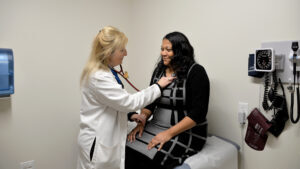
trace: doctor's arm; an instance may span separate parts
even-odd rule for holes
[[[165,78],[160,80],[158,84],[154,84],[145,89],[144,89],[139,92],[133,94],[129,94],[126,90],[122,89],[113,76],[111,76],[108,74],[103,74],[95,76],[91,79],[91,83],[90,85],[98,101],[119,111],[128,112],[135,111],[144,107],[152,102],[156,99],[161,96],[161,91],[159,86],[164,87],[174,79],[169,80]]]
[[[140,138],[142,135],[144,130],[145,124],[141,123],[138,123],[136,127],[128,134],[127,139],[127,140],[131,142],[135,141],[136,137],[137,132],[138,133]],[[144,108],[142,109],[140,114],[145,117],[146,122],[152,114],[152,112],[150,108],[151,107],[153,107],[154,103],[151,104],[146,107],[148,108]]]

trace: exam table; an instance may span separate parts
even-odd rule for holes
[[[237,144],[227,139],[218,136],[212,135],[208,135],[206,143],[201,151],[194,155],[186,159],[182,165],[180,166],[175,167],[174,169],[238,169],[238,152],[240,148]],[[132,130],[135,126],[135,122],[129,122],[128,125],[128,132]]]

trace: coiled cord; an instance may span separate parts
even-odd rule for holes
[[[263,106],[264,110],[268,111],[269,109],[268,98],[268,94],[269,88],[270,78],[268,73],[265,74],[265,75],[264,94],[262,106]]]
[[[277,96],[278,91],[277,89],[278,85],[277,74],[276,76],[276,71],[277,70],[273,71],[272,76],[273,82],[273,86],[274,84],[273,89],[272,87],[270,91],[269,89],[269,96],[271,95],[271,97],[269,97],[269,100],[271,100],[272,103],[269,109],[269,110],[273,109],[273,108],[277,101],[278,97],[277,98],[278,94]],[[273,93],[270,93],[271,92]]]
[[[270,85],[270,77],[268,73],[265,76],[265,86],[263,102],[262,104],[265,111],[268,111],[274,108],[274,104],[275,104],[277,100],[277,96],[278,90],[277,92],[278,82],[277,77],[276,70],[272,73],[272,78],[273,82],[272,85],[274,86],[269,89]],[[268,101],[268,97],[271,102],[271,104],[269,107]]]

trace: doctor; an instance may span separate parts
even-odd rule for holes
[[[125,145],[127,134],[127,113],[143,108],[154,101],[161,96],[161,89],[165,87],[173,81],[173,77],[169,78],[165,77],[161,78],[158,82],[143,90],[134,94],[127,93],[116,73],[112,68],[122,63],[123,58],[127,55],[126,46],[128,40],[124,33],[113,27],[107,26],[102,29],[97,35],[94,40],[90,57],[82,73],[81,82],[82,99],[80,113],[80,129],[78,138],[79,150],[77,169],[124,169]],[[131,120],[142,120],[141,116],[135,114],[130,117]]]

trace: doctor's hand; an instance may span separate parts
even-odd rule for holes
[[[160,151],[165,143],[169,141],[172,137],[172,135],[167,131],[169,130],[165,130],[165,131],[159,133],[153,138],[152,139],[149,143],[147,147],[148,147],[148,150],[152,149],[154,147],[159,144],[160,145],[158,149],[158,151]]]
[[[138,123],[136,127],[128,134],[127,139],[127,140],[131,142],[135,141],[135,140],[137,133],[139,133],[139,137],[141,137],[144,130],[144,125],[142,123]]]
[[[144,126],[146,122],[146,116],[143,114],[134,114],[131,116],[131,120],[137,122],[135,123],[140,123]]]
[[[163,88],[164,88],[169,84],[175,79],[177,78],[175,77],[163,77],[165,76],[161,77],[161,78],[157,83]]]

